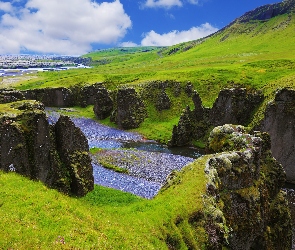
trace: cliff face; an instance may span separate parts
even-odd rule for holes
[[[284,14],[289,13],[295,9],[295,1],[293,0],[286,0],[279,3],[265,5],[257,8],[244,14],[244,15],[234,21],[237,22],[248,22],[254,20],[263,20],[261,21],[267,20],[276,16]]]
[[[272,146],[271,149],[274,156],[284,167],[287,174],[287,181],[295,183],[295,171],[294,171],[295,153],[295,91],[290,89],[282,89],[277,92],[274,100],[268,104],[265,113],[264,118],[259,129],[269,133],[271,137]]]
[[[245,133],[245,128],[241,126],[225,125],[223,126],[214,128],[209,137],[209,149],[214,152],[219,153],[212,156],[207,162],[205,171],[208,177],[207,194],[204,199],[205,207],[205,218],[207,221],[206,229],[209,237],[209,249],[221,249],[225,246],[231,249],[291,249],[291,239],[292,239],[290,214],[284,192],[280,191],[285,179],[285,173],[281,165],[272,157],[270,149],[270,139],[268,134],[257,132],[254,136]],[[229,152],[222,152],[225,150]]]
[[[88,152],[88,145],[85,137],[81,131],[66,117],[61,117],[55,126],[50,126],[47,120],[43,104],[33,101],[22,101],[9,104],[2,104],[1,110],[7,111],[0,116],[0,169],[7,171],[14,171],[30,178],[42,181],[49,186],[68,194],[82,196],[93,189],[93,178],[91,161]]]
[[[69,88],[62,87],[56,88],[47,88],[27,90],[21,92],[25,99],[30,100],[36,100],[42,102],[45,106],[52,107],[67,107],[78,106],[85,107],[88,105],[93,105],[94,103],[97,91],[101,88],[101,83],[97,83],[92,85],[79,85]]]
[[[232,89],[225,89],[221,90],[216,100],[211,109],[207,109],[202,106],[201,100],[197,92],[194,91],[192,96],[195,107],[193,111],[188,108],[184,111],[180,118],[178,125],[174,127],[170,144],[170,146],[181,146],[190,144],[194,140],[200,139],[209,132],[210,128],[228,123],[246,125],[251,119],[255,109],[263,102],[263,94],[259,92],[250,92],[243,88],[234,88]]]

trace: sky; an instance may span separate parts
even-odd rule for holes
[[[95,50],[116,47],[145,46],[168,46],[191,40],[195,40],[217,31],[245,13],[262,5],[275,3],[281,0],[264,0],[142,0],[138,1],[130,0],[37,0],[0,0],[0,54],[45,54],[68,55],[82,55]]]

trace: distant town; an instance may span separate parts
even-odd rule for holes
[[[52,71],[59,70],[66,70],[70,68],[85,68],[90,66],[91,59],[87,58],[68,56],[44,55],[0,55],[0,76],[10,76],[14,73],[18,73],[24,70]]]

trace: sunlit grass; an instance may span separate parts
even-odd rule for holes
[[[184,239],[191,237],[188,233],[193,233],[191,240],[200,250],[206,238],[202,225],[188,223],[189,217],[194,213],[202,210],[202,194],[205,190],[204,164],[206,159],[201,158],[193,164],[188,166],[184,172],[179,175],[178,183],[167,189],[152,200],[146,200],[130,194],[108,188],[98,186],[84,198],[68,197],[46,187],[42,183],[32,181],[13,173],[6,173],[0,172],[0,214],[1,218],[0,227],[0,249],[6,249],[97,249],[167,249],[165,241],[168,235],[175,234],[175,238],[182,244]],[[176,222],[181,218],[182,223]]]

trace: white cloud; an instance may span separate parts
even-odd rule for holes
[[[139,46],[139,45],[131,41],[127,41],[129,42],[124,42],[120,43],[120,45],[118,46],[123,47],[135,47]]]
[[[10,2],[4,2],[0,1],[0,11],[9,12],[11,12],[13,9],[13,7]]]
[[[153,30],[145,34],[145,36],[141,43],[142,46],[169,46],[184,42],[198,39],[204,37],[213,33],[219,30],[208,23],[205,23],[198,27],[193,27],[190,29],[186,31],[172,31],[168,33],[160,34],[159,34],[154,31]]]
[[[143,7],[156,8],[164,8],[168,9],[176,6],[178,7],[182,7],[185,2],[186,4],[186,2],[190,4],[197,5],[200,3],[200,0],[146,0],[146,1],[143,5]]]
[[[197,0],[188,0],[188,2],[195,5],[199,4],[199,1]]]
[[[122,5],[119,0],[110,3],[106,2],[98,4],[90,0],[52,0],[48,1],[40,0],[28,0],[25,6],[14,13],[7,13],[3,15],[0,24],[0,37],[1,41],[0,48],[0,53],[18,53],[23,50],[34,51],[40,53],[75,54],[83,54],[91,50],[91,44],[97,43],[106,44],[113,44],[125,36],[126,32],[132,26],[130,18],[125,12]]]
[[[157,7],[170,8],[176,6],[177,6],[181,7],[182,5],[182,1],[178,0],[147,0],[145,4],[144,5],[145,7],[149,7],[152,8]]]

